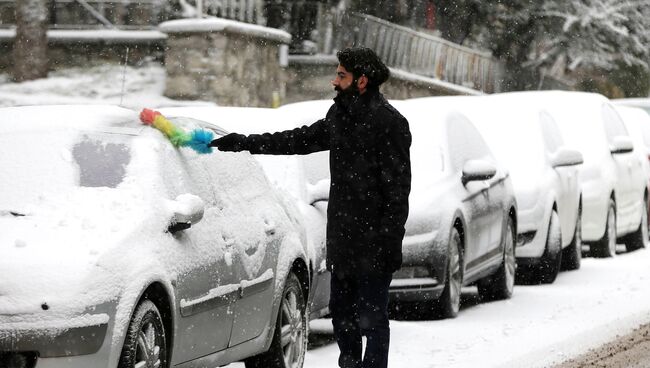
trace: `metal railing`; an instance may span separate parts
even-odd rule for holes
[[[202,9],[206,14],[228,19],[249,23],[258,24],[264,23],[263,6],[263,0],[195,0],[197,7]]]
[[[501,64],[487,52],[482,52],[450,42],[441,38],[398,25],[369,15],[354,13],[343,13],[335,18],[334,32],[332,41],[321,43],[321,45],[332,45],[327,49],[320,49],[325,53],[332,53],[337,49],[350,46],[365,46],[373,49],[389,66],[416,74],[433,78],[482,91],[488,93],[496,92],[498,88],[496,81],[501,72]]]

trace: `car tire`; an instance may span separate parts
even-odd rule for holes
[[[514,237],[515,239],[515,230],[512,218],[508,218],[507,229],[503,242],[503,257],[502,262],[498,270],[493,274],[481,280],[477,284],[479,294],[482,301],[490,301],[508,299],[512,296],[514,287],[516,267],[515,248]]]
[[[518,268],[518,276],[520,284],[550,284],[554,282],[560,270],[562,259],[561,230],[560,221],[556,211],[553,209],[549,222],[547,236],[544,253],[536,264]]]
[[[616,245],[617,241],[616,234],[616,209],[614,201],[610,197],[608,208],[605,233],[600,240],[590,245],[590,253],[595,257],[601,258],[612,257],[616,256]]]
[[[308,340],[308,318],[306,303],[300,281],[292,271],[288,277],[283,292],[272,342],[268,351],[266,352],[245,360],[245,368],[299,368],[303,366]]]
[[[148,368],[164,368],[168,367],[168,356],[164,326],[160,312],[154,303],[148,299],[144,299],[138,304],[129,324],[118,365],[118,368],[133,368],[137,366]]]
[[[573,238],[571,242],[568,247],[563,250],[562,261],[562,270],[575,270],[579,269],[581,265],[582,253],[582,234],[581,230],[582,216],[582,211],[579,207]]]
[[[448,254],[444,288],[442,293],[438,299],[434,301],[432,309],[434,318],[442,319],[449,318],[455,318],[458,314],[460,307],[460,301],[463,275],[462,274],[463,267],[462,244],[460,233],[456,227],[453,227],[450,234],[450,239],[448,245]]]
[[[634,251],[645,247],[648,241],[648,220],[647,205],[642,212],[641,220],[638,229],[624,238],[624,243],[628,252]],[[647,204],[647,196],[644,195],[644,204]]]

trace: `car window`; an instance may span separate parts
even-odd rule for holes
[[[549,114],[545,112],[540,112],[540,122],[545,148],[548,153],[553,153],[557,151],[564,143],[559,129],[555,121]]]
[[[79,140],[72,146],[72,156],[79,169],[79,186],[84,187],[103,187],[116,188],[123,180],[126,175],[126,168],[131,159],[131,154],[128,136],[118,136],[106,134],[99,135],[87,133],[81,135]]]
[[[460,171],[468,160],[477,159],[483,159],[491,155],[490,151],[487,146],[481,135],[467,118],[461,115],[452,115],[447,122],[447,132],[449,152],[449,156],[453,170]]]
[[[604,121],[604,125],[607,138],[609,143],[613,143],[615,137],[624,135],[628,135],[628,134],[623,122],[618,114],[609,104],[605,103],[602,108],[602,113]]]

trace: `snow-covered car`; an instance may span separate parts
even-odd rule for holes
[[[581,184],[582,200],[582,225],[581,230],[584,243],[589,245],[591,255],[599,257],[610,257],[615,255],[617,241],[622,241],[628,249],[635,249],[643,246],[646,241],[644,226],[642,226],[648,195],[647,181],[644,176],[642,164],[634,150],[634,143],[618,113],[608,99],[601,95],[590,93],[554,91],[543,92],[520,92],[521,98],[542,107],[553,117],[561,131],[567,144],[578,149],[583,154],[584,164],[580,166],[579,180]]]
[[[271,183],[288,194],[301,214],[301,225],[306,228],[310,274],[312,275],[310,293],[308,297],[310,319],[318,318],[328,313],[329,309],[330,275],[326,267],[326,225],[327,201],[329,193],[329,169],[327,152],[317,152],[305,156],[273,155],[252,155],[260,164]],[[228,107],[188,107],[168,108],[160,110],[167,116],[174,116],[181,120],[194,119],[215,124],[229,131],[245,134],[272,132],[295,128],[300,121],[300,112],[290,106],[286,112],[284,107],[279,109]],[[320,111],[309,101],[303,111],[309,111],[308,117]]]
[[[109,106],[50,106],[0,109],[0,353],[0,367],[166,367],[220,366],[243,359],[248,367],[301,367],[307,346],[307,297],[310,284],[305,234],[293,202],[274,189],[255,160],[247,153],[221,153],[200,155],[187,148],[176,149],[159,131],[139,124],[137,112]],[[177,120],[179,126],[188,129],[196,127]]]
[[[433,316],[454,317],[459,313],[461,286],[477,284],[481,299],[488,300],[510,298],[513,291],[516,264],[515,255],[515,239],[517,231],[517,208],[510,177],[507,171],[495,158],[480,134],[469,119],[449,106],[446,98],[394,101],[394,106],[408,119],[413,139],[411,148],[412,186],[409,202],[410,207],[403,244],[403,266],[394,275],[390,288],[392,301],[424,302]]]
[[[580,267],[582,249],[580,228],[581,204],[577,165],[583,162],[582,153],[566,146],[556,122],[550,115],[538,106],[529,106],[519,93],[478,97],[460,97],[455,99],[465,113],[472,119],[498,160],[505,165],[510,173],[518,205],[517,238],[517,278],[526,283],[553,283],[561,268],[572,270]]]
[[[617,105],[616,108],[624,122],[628,131],[634,142],[634,149],[638,156],[641,163],[646,180],[647,187],[650,187],[650,115],[643,110],[638,108]],[[650,209],[650,204],[646,203],[646,212],[641,215],[646,216],[645,223],[648,223],[648,212]]]

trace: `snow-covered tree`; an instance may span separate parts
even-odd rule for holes
[[[485,0],[487,13],[484,24],[476,24],[474,37],[482,37],[489,40],[489,46],[495,55],[506,64],[507,73],[506,89],[525,89],[536,88],[536,80],[540,71],[563,65],[570,70],[577,68],[586,69],[596,68],[606,70],[614,69],[622,64],[639,66],[647,71],[650,58],[650,2],[646,0]]]
[[[622,62],[628,65],[639,65],[647,67],[650,60],[650,2],[646,0],[591,0],[555,1],[546,0],[543,8],[539,14],[540,21],[543,23],[546,33],[540,36],[540,43],[543,47],[534,56],[533,63],[538,65],[552,63],[559,57],[565,57],[571,67],[582,66],[608,69],[615,67],[617,62]]]
[[[40,78],[47,76],[48,68],[47,45],[48,11],[47,0],[21,0],[16,2],[16,36],[13,49],[13,59],[14,65],[12,73],[14,81],[22,81]]]

